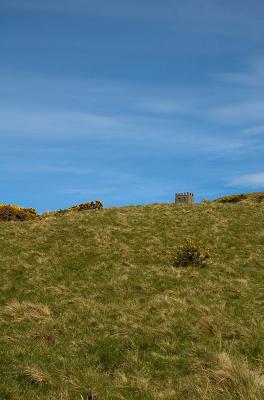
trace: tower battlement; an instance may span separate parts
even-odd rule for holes
[[[175,196],[175,203],[193,203],[194,201],[194,194],[189,192],[184,192],[186,193],[176,193]]]

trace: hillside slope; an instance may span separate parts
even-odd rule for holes
[[[240,204],[160,205],[99,210],[48,217],[40,221],[0,223],[0,230],[0,377],[0,399],[13,400],[46,399],[125,400],[184,399],[229,400],[233,399],[260,400],[264,398],[263,339],[264,217],[264,203],[246,203]],[[187,237],[201,239],[213,252],[214,264],[204,268],[173,268],[168,252],[182,242]]]

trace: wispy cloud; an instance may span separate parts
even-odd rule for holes
[[[255,126],[248,128],[244,129],[243,132],[244,133],[247,135],[260,135],[264,134],[264,125],[257,125],[259,126]]]
[[[230,83],[246,86],[251,86],[258,88],[262,90],[264,83],[264,56],[258,56],[260,57],[255,57],[248,63],[248,67],[243,71],[229,72],[221,74],[219,77]]]
[[[42,109],[29,108],[5,107],[2,106],[0,113],[0,135],[6,135],[6,133],[18,135],[34,136],[43,135],[47,136],[52,135],[61,135],[65,137],[69,134],[75,136],[84,135],[88,137],[94,135],[98,130],[103,131],[111,129],[119,129],[124,126],[122,119],[118,117],[92,113],[76,112],[67,110],[61,111],[54,111]]]
[[[57,11],[62,13],[65,12],[77,10],[79,11],[80,6],[87,6],[87,2],[83,0],[75,0],[74,3],[70,0],[44,0],[46,1],[38,0],[1,0],[1,6],[25,10],[49,11]]]
[[[89,196],[98,195],[98,190],[93,190],[89,188],[65,188],[67,189],[62,189],[57,191],[58,194],[69,195],[83,195],[88,197],[89,199]],[[109,194],[109,191],[105,191],[106,194]],[[102,192],[101,189],[100,192]]]
[[[250,5],[238,6],[237,1],[223,0],[220,2],[212,0],[195,0],[183,1],[167,0],[164,3],[159,0],[152,0],[151,5],[148,0],[136,0],[132,2],[128,0],[44,0],[1,0],[1,6],[25,10],[50,11],[62,13],[74,13],[91,15],[132,17],[138,19],[147,19],[166,20],[167,27],[179,30],[187,30],[191,32],[195,31],[199,35],[209,31],[219,33],[223,35],[256,35],[260,33],[262,25],[262,18],[263,6],[261,1],[257,0],[251,0]],[[247,29],[252,27],[252,22],[254,22],[254,29]]]
[[[91,175],[95,173],[95,170],[91,167],[92,168],[74,166],[62,164],[52,164],[46,163],[46,164],[35,162],[22,163],[18,162],[13,164],[3,163],[0,166],[0,171],[3,172],[19,174],[37,174],[41,173],[48,174],[84,175]]]
[[[264,171],[259,173],[242,175],[234,178],[229,181],[228,186],[233,187],[237,186],[238,187],[258,188],[259,188],[264,185]]]
[[[209,115],[215,119],[225,124],[236,123],[255,122],[264,121],[264,100],[256,101],[258,100],[252,100],[254,101],[249,101],[233,103],[222,106],[217,106],[209,110]]]
[[[194,113],[194,109],[193,108],[190,104],[186,104],[182,101],[183,102],[177,102],[176,100],[170,99],[158,99],[154,100],[146,100],[142,105],[143,109],[144,109],[153,113],[170,114],[190,114]]]
[[[111,80],[87,80],[79,77],[73,78],[39,75],[0,73],[0,82],[4,95],[9,102],[2,100],[0,104],[0,138],[10,137],[50,139],[91,140],[110,140],[112,146],[120,145],[148,149],[159,149],[165,152],[177,154],[208,154],[212,160],[238,154],[243,154],[257,148],[253,136],[259,134],[264,121],[264,100],[251,96],[251,100],[245,100],[230,102],[230,88],[223,85],[220,91],[212,86],[209,91],[201,85],[181,85],[151,84],[147,83],[140,85],[125,81]],[[226,132],[222,125],[237,126],[237,130]]]
[[[263,133],[264,121],[264,97],[263,93],[264,79],[264,57],[262,53],[258,56],[250,57],[239,66],[236,71],[219,74],[215,76],[216,80],[220,79],[223,90],[223,95],[218,97],[216,103],[212,106],[208,107],[208,116],[219,123],[227,125],[235,125],[240,126],[242,132],[247,135],[255,135]],[[243,127],[243,125],[249,125],[249,127]]]

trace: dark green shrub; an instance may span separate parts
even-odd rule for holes
[[[225,196],[218,199],[217,201],[223,203],[236,203],[241,201],[247,199],[247,196],[244,194],[234,194],[236,195]]]
[[[190,265],[202,267],[212,263],[212,258],[211,253],[209,249],[205,247],[201,241],[197,241],[187,238],[184,243],[177,248],[175,253],[172,255],[174,266],[180,267],[181,266],[185,267]]]
[[[264,195],[262,194],[263,195],[259,195],[253,198],[254,201],[258,203],[264,202]]]
[[[19,206],[15,205],[9,205],[1,204],[0,207],[0,221],[20,221],[31,220],[35,220],[37,217],[36,209],[32,208],[23,208]]]

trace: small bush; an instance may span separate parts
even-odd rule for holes
[[[176,267],[183,266],[183,267],[192,265],[202,267],[212,263],[212,259],[210,250],[204,246],[202,242],[193,240],[188,238],[184,243],[177,248],[175,253],[173,256],[173,262]]]
[[[98,200],[94,201],[92,201],[84,203],[70,207],[66,209],[61,209],[54,212],[53,215],[61,215],[65,214],[69,212],[79,212],[81,211],[101,209],[103,208],[103,202]]]
[[[92,201],[85,203],[84,203],[74,206],[71,207],[67,210],[72,211],[82,211],[94,209],[102,209],[103,207],[103,203],[101,201],[97,200],[96,201]]]
[[[259,195],[253,198],[254,201],[258,203],[264,202],[264,195],[262,194],[263,195]]]
[[[19,206],[15,205],[10,205],[0,204],[0,221],[20,221],[31,220],[35,220],[37,217],[36,209],[32,208],[23,208]]]
[[[40,218],[44,218],[50,216],[58,216],[66,214],[72,212],[77,212],[91,210],[98,210],[103,208],[103,202],[99,200],[95,200],[97,201],[92,201],[84,203],[78,204],[80,205],[75,205],[65,209],[58,209],[60,210],[46,212],[41,215]]]

